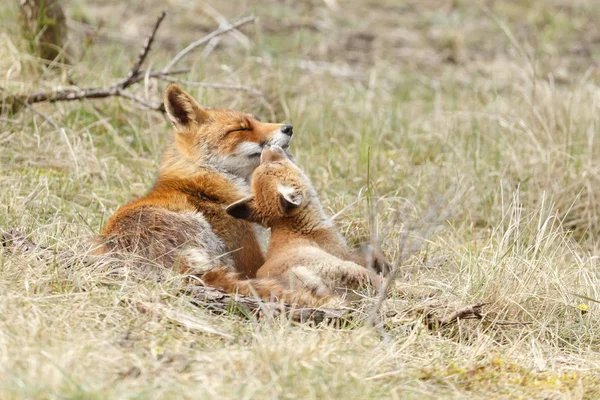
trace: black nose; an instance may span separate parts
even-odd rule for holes
[[[282,133],[286,135],[291,136],[293,135],[293,126],[288,124],[284,124],[286,125],[282,125],[281,129],[280,129]]]

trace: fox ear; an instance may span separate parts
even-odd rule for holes
[[[164,96],[164,104],[166,112],[173,125],[177,130],[182,131],[195,125],[199,125],[207,119],[207,114],[197,103],[193,98],[176,84],[170,84],[165,91]]]
[[[226,212],[233,217],[237,219],[249,220],[256,223],[256,217],[254,196],[250,196],[237,201],[231,204],[226,208]]]
[[[303,201],[304,197],[302,193],[297,189],[293,187],[281,185],[277,185],[277,189],[280,195],[280,204],[284,212],[287,213],[301,205]]]

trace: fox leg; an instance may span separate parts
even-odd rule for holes
[[[370,286],[377,288],[381,287],[382,281],[381,277],[369,269],[352,262],[335,259],[333,260],[325,260],[322,262],[308,266],[307,267],[312,273],[320,278],[329,287],[339,293],[347,293],[348,291]]]
[[[329,298],[321,293],[316,293],[309,288],[301,287],[291,288],[280,279],[272,278],[242,279],[238,273],[225,268],[217,268],[203,274],[201,278],[206,285],[218,288],[229,293],[236,293],[249,296],[256,296],[268,301],[282,301],[287,304],[293,304],[312,307],[327,304]]]

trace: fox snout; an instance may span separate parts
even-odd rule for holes
[[[282,133],[291,137],[293,134],[293,126],[289,124],[284,124],[280,129],[280,130]]]
[[[270,145],[280,146],[281,148],[286,149],[290,146],[290,143],[294,134],[293,126],[289,124],[283,124],[279,126],[279,127],[272,138],[267,144]]]

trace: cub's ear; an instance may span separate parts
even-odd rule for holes
[[[250,196],[237,201],[231,204],[226,208],[226,212],[233,217],[237,219],[248,220],[253,222],[257,222],[256,219],[255,201],[253,196]]]
[[[304,197],[301,191],[293,187],[281,185],[277,185],[277,189],[280,195],[280,204],[284,212],[284,213],[288,213],[302,204]]]
[[[188,128],[202,124],[206,120],[208,116],[205,110],[202,109],[193,98],[176,84],[170,84],[165,91],[164,96],[164,104],[166,112],[175,129],[182,131]]]

